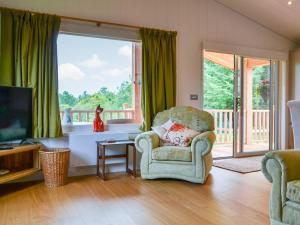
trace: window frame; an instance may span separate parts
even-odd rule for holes
[[[60,29],[59,34],[82,36],[97,38],[132,42],[132,78],[133,92],[132,107],[134,110],[134,119],[133,117],[134,124],[142,124],[141,99],[141,84],[140,80],[141,78],[142,50],[142,42],[139,35],[138,29],[132,28],[123,27],[119,26],[102,24],[101,25],[93,23],[79,21],[75,21],[66,19],[61,21],[61,25]],[[80,122],[72,126],[80,126],[93,123],[89,122]],[[61,114],[61,118],[63,118],[63,111]],[[80,117],[79,113],[77,117]]]

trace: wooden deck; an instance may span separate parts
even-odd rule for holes
[[[233,152],[233,145],[231,144],[215,144],[213,147],[212,152],[213,158],[223,157],[227,157],[232,156]],[[268,149],[268,144],[264,143],[260,143],[262,144],[250,144],[244,145],[244,150],[245,152],[264,151],[267,149]]]

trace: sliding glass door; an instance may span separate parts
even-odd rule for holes
[[[215,124],[215,131],[217,139],[212,151],[214,158],[238,157],[255,155],[259,155],[274,148],[275,143],[274,132],[276,124],[275,121],[276,114],[275,114],[277,78],[277,70],[278,62],[274,60],[254,58],[236,55],[205,51],[204,54],[204,110],[208,111],[214,116]]]
[[[234,133],[233,156],[237,157],[263,154],[265,152],[274,149],[275,140],[274,142],[275,114],[275,101],[277,82],[276,69],[278,63],[271,60],[245,57],[241,56],[235,56],[234,91]]]

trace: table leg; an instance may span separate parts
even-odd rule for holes
[[[99,176],[99,168],[100,170],[99,166],[100,168],[99,163],[99,159],[100,161],[99,156],[99,149],[100,147],[97,143],[97,161],[96,165],[98,166],[96,166],[97,172],[96,170],[96,175]]]
[[[133,157],[133,176],[136,177],[136,150],[135,145],[132,145]]]
[[[128,173],[129,172],[128,163],[128,144],[126,144],[126,172]]]
[[[102,157],[101,155],[102,161],[102,176],[104,181],[106,179],[105,170],[105,162],[106,164],[105,159],[106,159],[105,155],[106,157],[105,151],[105,147],[103,144],[102,149]]]

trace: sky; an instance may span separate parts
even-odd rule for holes
[[[97,92],[102,87],[106,87],[112,91],[116,91],[118,86],[123,82],[121,81],[129,80],[132,73],[132,44],[131,42],[108,39],[82,36],[63,34],[59,34],[58,39],[58,67],[59,89],[59,93],[67,91],[77,97],[85,91],[86,91],[90,94]]]

